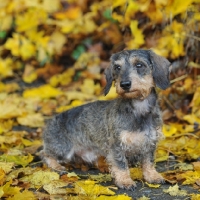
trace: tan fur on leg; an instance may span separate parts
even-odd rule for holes
[[[60,165],[57,161],[57,160],[54,159],[54,158],[47,155],[42,151],[41,150],[40,154],[48,166],[49,167],[53,169],[53,170],[60,171],[66,171],[65,167]]]
[[[118,187],[122,188],[129,189],[132,187],[136,187],[136,183],[131,179],[129,170],[122,170],[116,167],[117,166],[112,166],[111,169],[111,174],[115,179],[115,183]]]
[[[148,162],[150,163],[147,163],[142,166],[144,178],[147,182],[152,183],[160,183],[164,182],[164,180],[162,176],[157,172],[155,168],[152,164],[153,163]]]

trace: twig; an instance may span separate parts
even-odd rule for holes
[[[181,80],[187,77],[189,75],[186,74],[184,75],[183,75],[170,81],[170,83],[173,83]]]

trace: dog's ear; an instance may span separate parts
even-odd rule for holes
[[[153,51],[149,50],[149,53],[153,69],[152,73],[153,77],[155,83],[159,88],[164,90],[170,86],[170,82],[169,77],[171,63],[165,58],[154,53]]]
[[[111,86],[112,86],[113,78],[111,67],[110,65],[108,68],[107,67],[104,73],[106,78],[106,85],[104,89],[104,95],[106,96],[110,90]]]

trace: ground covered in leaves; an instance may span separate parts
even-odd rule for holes
[[[0,63],[0,198],[12,200],[35,199],[82,199],[86,200],[97,199],[123,200],[136,199],[140,200],[155,199],[189,199],[196,200],[200,199],[200,133],[200,53],[200,0],[183,1],[179,0],[164,1],[160,0],[148,1],[117,0],[113,1],[105,0],[55,0],[51,1],[47,0],[5,0],[0,2],[0,50],[1,54]],[[160,142],[156,151],[155,162],[158,171],[162,173],[166,181],[165,185],[155,185],[144,182],[139,166],[130,167],[131,177],[137,181],[137,187],[135,192],[120,190],[113,183],[103,159],[99,159],[98,166],[88,166],[83,163],[77,163],[67,166],[69,173],[61,176],[57,173],[50,170],[39,158],[39,152],[42,148],[42,134],[45,121],[58,113],[94,100],[109,100],[117,97],[114,86],[106,97],[101,94],[105,83],[103,71],[109,64],[109,58],[112,53],[125,49],[137,49],[139,48],[150,49],[172,61],[171,87],[164,91],[158,91],[164,121],[163,132],[166,138]]]

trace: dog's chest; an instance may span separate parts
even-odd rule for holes
[[[148,132],[150,131],[138,132],[122,131],[119,137],[120,139],[121,145],[125,151],[129,151],[129,150],[137,152],[142,151],[149,148],[150,146],[155,145],[157,140],[157,136],[156,131],[152,130],[154,131]]]
[[[150,112],[150,108],[151,110],[149,103],[147,99],[146,99],[142,101],[135,101],[134,104],[134,110],[135,114],[139,116],[142,115],[143,115]]]

